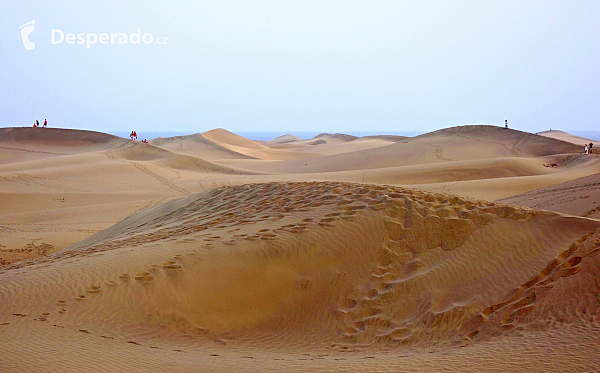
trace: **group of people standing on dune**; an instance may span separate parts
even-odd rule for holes
[[[38,127],[42,127],[41,126],[38,120],[35,120],[34,124],[33,122],[33,126],[34,128]],[[47,127],[47,119],[45,119],[43,124],[43,128]]]
[[[136,131],[132,131],[130,134],[130,139],[134,141],[137,140],[137,135]],[[141,141],[143,142],[141,143],[147,143],[147,140],[145,139]]]
[[[593,153],[592,149],[593,147],[593,143],[590,142],[589,144],[584,144],[584,154],[591,154]]]

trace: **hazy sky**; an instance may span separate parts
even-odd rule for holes
[[[571,131],[600,130],[600,1],[313,1],[58,1],[0,1],[0,126],[30,126],[34,120],[48,118],[51,126],[106,131],[175,131],[202,132],[219,126],[234,131],[396,132],[401,131],[427,131],[462,124],[484,123],[500,125],[507,118],[511,127],[534,132],[550,128]],[[52,29],[81,35],[85,44],[73,44],[52,44]],[[87,47],[87,38],[93,34],[127,33],[128,45],[104,39]],[[36,47],[27,51],[22,40],[21,25],[35,19],[35,28],[27,37]],[[131,44],[137,31],[152,34],[152,43]]]

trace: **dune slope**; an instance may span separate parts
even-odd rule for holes
[[[225,159],[254,159],[256,158],[237,152],[233,151],[214,142],[206,138],[201,134],[193,134],[195,135],[180,136],[168,138],[159,138],[150,141],[150,144],[175,152],[192,155],[206,160]]]
[[[538,209],[542,209],[574,215],[599,219],[600,217],[600,173],[543,188],[537,189],[501,200],[500,202],[532,207]]]
[[[90,131],[80,131],[50,128],[35,128],[0,128],[0,165],[4,164],[51,158],[66,155],[79,154],[83,152],[92,152],[118,148],[127,144],[127,140],[112,135]]]
[[[213,186],[212,178],[235,177],[252,173],[196,157],[176,153],[147,144],[136,142],[97,132],[46,128],[0,128],[0,262],[28,259],[64,248],[101,230],[134,213],[177,197],[186,196]]]
[[[353,359],[352,371],[364,368],[362,359],[373,358],[384,364],[379,371],[396,370],[430,371],[423,358],[441,369],[454,367],[470,358],[477,360],[482,349],[492,350],[494,369],[514,372],[529,367],[552,367],[552,357],[544,354],[556,340],[567,341],[581,353],[554,372],[577,366],[590,370],[600,369],[600,359],[589,354],[596,349],[600,318],[598,302],[600,266],[600,221],[395,187],[328,182],[254,184],[213,189],[145,210],[75,245],[53,255],[0,268],[0,354],[10,364],[24,360],[38,371],[47,371],[45,346],[51,341],[63,350],[78,350],[85,345],[96,353],[70,356],[69,361],[88,370],[107,364],[123,363],[120,370],[140,371],[159,368],[168,362],[168,371],[182,371],[227,354],[215,369],[247,371],[273,369],[273,361],[281,359],[280,369],[287,371],[326,367],[330,371],[348,371],[348,365],[339,359]],[[538,353],[505,347],[520,344],[523,334]],[[320,359],[317,365],[294,360],[293,356]],[[25,336],[32,330],[38,343],[32,345]]]
[[[329,155],[317,158],[284,161],[273,164],[265,164],[257,163],[250,166],[257,171],[264,171],[286,173],[302,173],[335,172],[357,170],[365,170],[403,166],[409,166],[436,163],[447,163],[457,161],[469,161],[483,159],[510,157],[538,157],[580,152],[580,148],[570,143],[546,137],[519,131],[489,126],[462,126],[437,131],[405,140],[374,148],[353,150],[339,154]],[[360,140],[348,141],[351,144]]]
[[[566,132],[558,130],[548,130],[550,131],[545,131],[537,133],[539,135],[560,140],[572,143],[580,147],[582,152],[585,144],[593,143],[595,140],[590,139],[572,135]]]

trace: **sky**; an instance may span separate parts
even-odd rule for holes
[[[211,1],[146,0],[142,1],[22,1],[0,0],[0,127],[31,126],[34,120],[47,118],[51,127],[74,128],[101,131],[168,131],[201,132],[220,127],[236,132],[260,131],[369,132],[392,133],[411,131],[423,132],[464,124],[503,124],[507,118],[511,127],[531,132],[553,129],[569,131],[600,131],[600,1]]]

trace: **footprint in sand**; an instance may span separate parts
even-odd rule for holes
[[[130,275],[128,274],[123,274],[119,275],[119,277],[120,278],[125,281],[130,279]]]
[[[118,284],[114,281],[109,281],[105,282],[107,284],[105,285],[111,286],[115,286]]]
[[[356,300],[350,299],[346,299],[341,305],[340,303],[339,311],[344,312],[342,313],[347,313],[356,308],[357,304],[358,304]]]
[[[74,298],[79,301],[85,300],[85,296],[83,295],[79,295]]]
[[[373,289],[369,290],[364,298],[364,299],[368,300],[372,300],[378,298],[380,294],[379,293],[377,289]]]
[[[162,264],[162,268],[165,269],[170,270],[174,270],[181,269],[182,267],[180,264],[170,261]]]
[[[142,272],[140,273],[136,273],[134,277],[136,279],[134,280],[145,282],[151,281],[153,278],[153,277],[150,273],[146,272]]]
[[[98,285],[94,285],[89,287],[85,290],[89,293],[96,294],[101,292],[101,287]]]

